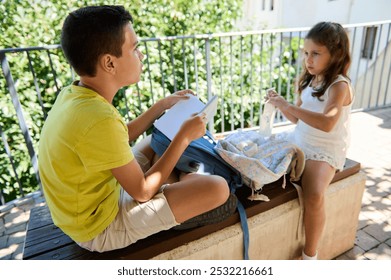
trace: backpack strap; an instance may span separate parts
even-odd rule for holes
[[[244,249],[243,247],[244,258],[245,260],[249,260],[249,254],[248,256],[249,246],[249,230],[247,220],[247,216],[243,204],[238,200],[237,208],[239,213],[241,225],[243,233],[243,241]]]
[[[241,225],[241,226],[243,233],[243,256],[244,260],[249,260],[249,231],[246,212],[244,207],[238,198],[237,209],[239,214]],[[237,177],[240,178],[241,182],[232,182],[230,187],[231,193],[235,193],[236,189],[243,186],[243,182],[241,176]]]

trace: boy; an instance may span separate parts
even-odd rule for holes
[[[92,251],[100,252],[122,248],[157,232],[177,226],[187,220],[202,224],[202,214],[218,207],[225,207],[231,199],[226,181],[221,177],[212,175],[186,174],[178,181],[173,171],[176,163],[190,142],[202,136],[205,132],[205,123],[202,115],[193,116],[185,122],[165,153],[152,165],[154,154],[149,145],[150,137],[145,138],[131,150],[128,142],[136,139],[149,128],[157,117],[180,100],[185,99],[190,90],[179,91],[155,103],[151,108],[126,125],[118,112],[111,104],[114,96],[121,87],[139,82],[142,69],[143,55],[138,48],[138,40],[132,26],[133,22],[131,15],[121,6],[92,6],[79,9],[69,14],[64,23],[62,31],[61,42],[66,58],[80,77],[79,81],[74,82],[60,93],[42,129],[39,151],[39,168],[42,179],[44,192],[54,223],[82,247]],[[234,206],[229,209],[233,213]]]

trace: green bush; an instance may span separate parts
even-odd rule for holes
[[[185,0],[170,1],[166,0],[138,1],[125,1],[121,3],[117,1],[75,1],[67,0],[49,1],[45,0],[32,1],[3,0],[0,9],[0,49],[50,45],[59,43],[62,22],[70,11],[89,4],[123,4],[133,15],[135,31],[141,38],[215,32],[222,32],[231,30],[234,22],[240,14],[241,0],[210,1],[195,0],[191,1]],[[6,55],[22,106],[34,147],[37,148],[40,130],[45,119],[45,115],[50,109],[60,88],[70,83],[74,77],[60,49],[51,49],[46,51],[29,52],[29,58],[26,52],[10,53]],[[17,175],[16,177],[2,143],[0,147],[0,194],[8,201],[39,188],[36,181],[22,133],[19,127],[14,108],[4,78],[0,82],[0,103],[1,109],[0,126],[10,148]],[[116,102],[120,111],[129,119],[133,118],[147,108],[155,99],[152,99],[149,83],[141,82],[139,86],[130,88],[133,92],[128,97],[125,105],[125,88],[118,96]],[[162,84],[159,78],[160,66],[153,64],[151,68],[152,87],[156,89],[156,99],[173,91],[173,85],[172,81],[167,80]],[[164,70],[170,70],[170,59],[163,48]],[[134,92],[142,92],[141,99],[135,98]],[[31,71],[29,62],[34,70],[36,85]],[[22,190],[19,190],[17,176],[21,182]],[[178,88],[182,87],[181,80],[178,80]],[[41,97],[42,102],[39,101],[38,92]],[[156,50],[151,51],[156,54]]]
[[[127,120],[131,120],[144,111],[157,100],[179,89],[190,88],[196,91],[203,101],[207,101],[207,72],[206,68],[207,42],[210,46],[209,50],[212,94],[220,95],[220,105],[214,120],[214,132],[220,132],[257,126],[260,118],[265,90],[273,86],[292,101],[293,79],[296,75],[296,69],[292,66],[298,58],[299,40],[292,40],[289,45],[279,38],[280,34],[269,34],[224,36],[220,37],[212,34],[235,30],[235,21],[239,18],[242,2],[238,0],[210,1],[196,0],[190,1],[186,0],[168,1],[164,0],[142,1],[123,2],[134,17],[134,29],[141,39],[141,51],[148,56],[144,61],[144,71],[141,81],[136,85],[121,89],[114,99],[113,103]],[[41,127],[60,89],[71,82],[75,77],[65,59],[60,48],[52,48],[42,51],[7,53],[7,57],[33,142],[33,146],[37,149]],[[37,1],[32,5],[26,1],[17,1],[5,0],[0,8],[0,26],[4,34],[0,38],[0,49],[33,46],[44,46],[59,43],[62,22],[69,11],[85,5],[92,1]],[[0,103],[1,107],[0,124],[11,150],[17,173],[22,186],[22,192],[18,187],[18,183],[3,145],[0,146],[0,189],[7,201],[39,188],[30,161],[27,150],[4,79],[0,79]],[[183,36],[192,34],[211,34],[205,37],[174,39],[166,36]],[[94,4],[110,4],[118,1],[93,1]],[[164,39],[151,41],[146,38],[162,37]],[[30,69],[34,69],[34,77]]]

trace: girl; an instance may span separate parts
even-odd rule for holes
[[[306,156],[306,165],[302,177],[302,184],[304,196],[304,208],[305,244],[302,254],[302,259],[317,259],[319,243],[325,223],[324,194],[336,171],[342,169],[345,161],[347,148],[349,143],[349,117],[353,96],[347,72],[351,61],[349,51],[349,40],[346,32],[340,24],[329,22],[320,22],[310,30],[304,41],[304,50],[303,72],[300,78],[298,90],[299,94],[296,105],[292,105],[275,92],[268,93],[267,99],[282,112],[284,116],[292,122],[297,124],[292,135],[292,139],[304,152]]]

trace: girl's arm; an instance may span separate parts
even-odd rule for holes
[[[342,82],[338,82],[331,87],[329,93],[329,98],[326,104],[324,111],[320,113],[313,112],[291,104],[286,101],[286,100],[279,96],[273,96],[269,97],[270,102],[280,109],[283,114],[289,119],[288,115],[294,119],[300,120],[313,127],[323,131],[328,132],[332,130],[336,123],[341,113],[342,107],[350,104],[351,100],[348,83]]]
[[[190,98],[185,94],[195,94],[190,90],[183,90],[177,92],[162,99],[158,101],[153,105],[149,109],[133,120],[127,124],[129,137],[130,142],[137,139],[141,134],[145,132],[162,113],[166,110],[170,108],[178,102],[178,101]]]
[[[288,112],[289,111],[283,110],[283,106],[285,103],[289,104],[284,98],[280,96],[277,92],[273,90],[269,90],[269,91],[266,97],[266,100],[268,100],[275,106],[280,109],[281,113],[291,122],[295,124],[297,123],[298,119],[298,118]],[[300,107],[302,103],[300,95],[299,96],[296,102],[296,106],[299,107]],[[273,100],[274,101],[270,100],[273,96]],[[281,102],[281,105],[277,106],[277,104],[280,104]]]
[[[293,115],[287,111],[286,110],[284,111],[281,110],[282,114],[290,121],[295,124],[298,122],[298,118]],[[300,107],[302,103],[300,96],[299,94],[299,98],[298,98],[296,103],[296,107]]]

